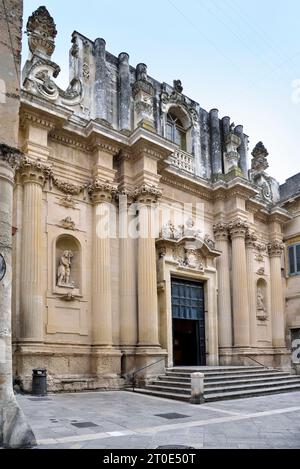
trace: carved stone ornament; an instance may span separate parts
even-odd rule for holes
[[[134,194],[135,199],[140,203],[150,203],[148,202],[156,203],[162,196],[162,191],[157,187],[152,185],[144,184],[143,185],[135,189]]]
[[[177,93],[182,94],[183,92],[183,88],[181,80],[174,80],[173,85],[174,89]]]
[[[248,248],[253,248],[253,250],[256,246],[257,239],[258,239],[256,234],[253,232],[248,232],[246,236],[246,244]]]
[[[110,203],[116,195],[118,191],[118,186],[115,184],[113,184],[108,181],[102,181],[101,179],[97,178],[88,186],[88,191],[91,198],[95,203],[106,202]]]
[[[67,217],[61,221],[60,224],[61,227],[67,230],[71,230],[74,231],[75,229],[76,224],[75,223],[71,218],[72,217]]]
[[[53,19],[46,8],[47,7],[41,6],[29,17],[27,25],[26,32],[29,37],[29,47],[32,54],[41,53],[49,57],[51,57],[55,49],[55,40],[57,33],[56,26]]]
[[[231,236],[232,237],[245,237],[249,229],[249,225],[243,220],[242,219],[238,219],[232,222],[228,225]]]
[[[263,267],[261,268],[257,271],[257,275],[261,276],[265,276],[265,268]]]
[[[221,222],[213,226],[213,229],[216,240],[223,240],[227,241],[229,236],[228,225],[229,224]]]
[[[268,252],[271,258],[272,257],[281,257],[284,251],[284,244],[280,242],[273,242],[275,243],[270,243],[268,246]]]
[[[264,200],[270,203],[274,202],[273,201],[273,196],[271,179],[266,172],[269,167],[267,158],[269,154],[262,142],[259,142],[254,149],[252,153],[253,158],[252,161],[252,165],[250,173],[250,180],[261,189],[261,195]]]
[[[51,179],[53,175],[52,166],[45,164],[40,160],[31,160],[27,157],[23,156],[19,161],[17,168],[18,171],[24,181],[28,181],[33,180],[43,185],[45,181]]]
[[[208,235],[205,235],[204,241],[205,243],[210,249],[215,250],[216,248],[216,244],[214,240],[212,239],[211,239],[210,235],[206,234]]]
[[[199,127],[199,114],[197,110],[193,104],[188,102],[187,98],[182,94],[183,88],[181,92],[177,91],[180,89],[176,84],[176,88],[170,93],[168,93],[164,85],[163,90],[161,96],[161,110],[164,115],[167,112],[169,105],[181,106],[187,113],[190,117],[192,123],[194,127]]]
[[[86,189],[87,185],[78,186],[62,180],[58,178],[53,176],[52,179],[53,185],[60,191],[68,195],[73,196],[77,196],[79,195]],[[66,198],[63,200],[67,200]]]
[[[57,286],[60,287],[74,288],[75,287],[74,282],[71,281],[71,270],[73,254],[72,251],[65,251],[62,255],[60,259],[58,268],[57,277]]]
[[[225,142],[226,146],[225,159],[225,169],[226,173],[227,173],[238,167],[240,156],[238,152],[238,148],[239,148],[241,144],[241,140],[234,132],[230,132],[226,137],[226,141]]]
[[[27,33],[29,37],[29,46],[32,56],[27,63],[25,68],[24,89],[59,105],[74,106],[80,104],[83,98],[83,87],[80,80],[74,78],[71,82],[67,90],[63,90],[52,80],[60,74],[60,67],[55,63],[51,61],[51,57],[55,48],[54,40],[57,34],[56,27],[53,19],[45,7],[41,7],[35,11],[29,19],[27,25]],[[78,54],[78,46],[76,37],[73,37],[73,41],[72,54]]]
[[[262,321],[266,321],[268,319],[267,310],[265,304],[265,299],[263,290],[260,288],[259,287],[257,294],[257,318]]]
[[[197,270],[204,273],[205,267],[205,262],[202,257],[200,251],[194,247],[186,247],[180,244],[173,248],[173,258],[175,262],[177,262],[179,267],[193,269]]]
[[[20,151],[14,148],[8,146],[4,144],[0,144],[0,162],[4,162],[8,165],[13,169],[15,169],[18,167],[22,154]]]
[[[66,208],[70,208],[75,209],[76,207],[76,203],[70,194],[67,194],[66,196],[61,199],[60,198],[59,204],[65,207]]]

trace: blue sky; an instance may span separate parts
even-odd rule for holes
[[[62,68],[58,83],[66,88],[68,81],[68,54],[72,32],[76,30],[93,40],[101,36],[107,41],[107,50],[116,55],[124,51],[129,53],[132,66],[144,61],[148,66],[149,74],[158,80],[172,83],[174,79],[182,79],[185,93],[206,109],[219,108],[221,117],[230,115],[236,125],[243,124],[246,132],[250,137],[250,150],[261,139],[269,151],[270,173],[281,182],[300,171],[300,0],[287,0],[283,2],[271,0],[156,0],[142,3],[138,0],[71,0],[25,0],[24,31],[28,16],[39,6],[44,4],[54,18],[58,29],[55,52],[53,58]],[[28,56],[27,41],[24,37],[24,60]]]

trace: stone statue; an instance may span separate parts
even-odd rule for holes
[[[61,257],[59,264],[58,271],[58,286],[61,287],[72,287],[75,285],[70,282],[71,273],[71,266],[73,255],[72,251],[65,251]]]
[[[261,288],[260,290],[259,288],[257,298],[257,307],[258,311],[265,311],[264,299],[264,295]]]

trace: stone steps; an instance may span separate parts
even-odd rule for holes
[[[190,401],[191,393],[191,373],[200,372],[204,373],[205,377],[205,390],[204,397],[206,402],[229,399],[243,398],[262,395],[298,391],[300,391],[300,377],[284,372],[273,369],[267,369],[260,367],[222,367],[218,368],[179,368],[168,369],[165,375],[159,377],[150,383],[144,388],[136,389],[135,392],[160,397],[185,401]]]

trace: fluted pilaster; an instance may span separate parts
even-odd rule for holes
[[[234,334],[234,343],[235,347],[249,347],[250,341],[250,324],[249,317],[248,294],[247,269],[246,266],[246,256],[245,239],[248,229],[248,225],[242,220],[237,220],[229,224],[229,226],[232,242],[232,274],[233,296],[233,312]]]
[[[272,328],[273,346],[277,348],[281,348],[285,347],[285,325],[284,314],[283,295],[283,291],[281,269],[281,258],[284,250],[284,246],[280,241],[269,244],[268,249],[270,257],[271,281],[271,300],[272,322]]]
[[[129,227],[135,215],[130,210],[129,205],[134,201],[131,193],[124,192],[119,197],[120,219],[120,300],[121,313],[120,322],[120,338],[121,346],[125,349],[135,347],[138,341],[137,306],[137,289],[136,287],[137,281],[135,246],[135,240],[130,234]]]
[[[42,249],[43,224],[42,219],[43,189],[44,183],[51,173],[50,167],[43,164],[39,161],[34,161],[24,158],[19,169],[24,188],[23,195],[23,218],[22,241],[22,263],[21,286],[21,312],[22,316],[21,333],[22,339],[37,341],[43,341],[44,337],[44,299],[42,279],[42,259],[41,255]]]
[[[154,206],[161,194],[157,188],[144,185],[137,190],[135,194],[139,207],[140,234],[138,244],[138,304],[139,312],[138,316],[139,320],[139,347],[159,347],[158,320],[157,276],[156,258]]]
[[[218,314],[219,342],[219,348],[229,348],[233,346],[232,328],[233,330],[232,319],[231,294],[230,283],[229,258],[229,237],[228,226],[222,222],[214,226],[214,231],[216,242],[216,248],[223,253],[217,260],[218,280],[218,288],[219,292],[218,297]]]
[[[113,346],[112,311],[111,268],[111,244],[109,228],[113,196],[117,191],[116,186],[97,180],[89,187],[89,192],[94,205],[94,245],[93,268],[93,340],[94,346],[109,348]]]
[[[256,244],[257,239],[256,235],[252,233],[248,233],[246,239],[246,248],[247,270],[248,291],[249,311],[250,333],[250,345],[255,348],[257,341],[257,290],[255,277],[255,273],[254,252]]]

